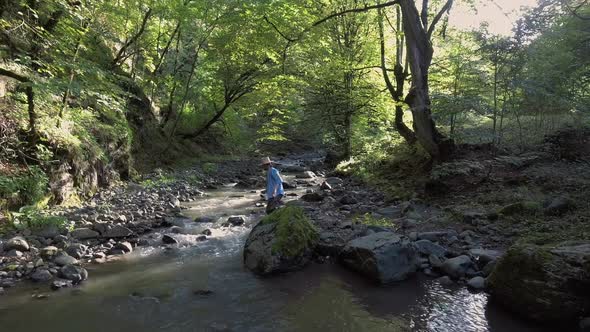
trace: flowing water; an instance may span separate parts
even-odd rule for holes
[[[36,285],[26,284],[8,291],[0,300],[0,331],[60,331],[102,331],[322,331],[542,331],[542,329],[516,319],[488,302],[488,297],[485,293],[474,294],[461,287],[445,288],[432,279],[418,278],[388,287],[379,287],[334,264],[313,264],[303,271],[269,278],[259,278],[243,268],[241,250],[246,237],[259,215],[252,215],[244,227],[223,228],[218,225],[230,215],[249,215],[259,197],[254,193],[225,186],[194,203],[185,214],[193,216],[215,216],[220,220],[215,223],[186,225],[189,234],[180,236],[181,248],[165,250],[157,245],[160,241],[159,235],[152,235],[153,247],[139,248],[119,261],[88,267],[90,278],[81,287],[49,293],[50,297],[45,299],[31,298],[32,293],[46,293],[46,287],[35,289]],[[195,243],[196,234],[209,227],[213,233],[209,240]]]

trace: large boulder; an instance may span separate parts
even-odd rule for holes
[[[244,262],[246,267],[256,273],[262,275],[299,270],[309,263],[313,251],[319,239],[318,233],[305,214],[302,208],[295,206],[287,206],[275,211],[261,220],[252,230],[245,244],[244,253]]]
[[[531,244],[522,244],[516,245],[509,249],[507,253],[498,260],[492,273],[486,281],[493,298],[511,310],[530,319],[545,322],[573,322],[576,318],[590,315],[590,242],[578,242],[547,246],[539,246]]]
[[[407,278],[417,270],[419,263],[419,255],[414,245],[408,240],[395,233],[387,232],[378,232],[362,237],[350,241],[344,249],[340,256],[341,260],[345,266],[357,271],[378,282],[383,283],[389,283],[403,280]]]

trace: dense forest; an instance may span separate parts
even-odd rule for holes
[[[52,210],[84,206],[89,199],[106,200],[101,190],[135,182],[146,188],[169,184],[177,192],[184,191],[172,183],[175,172],[199,165],[199,174],[181,180],[202,187],[206,178],[236,166],[231,161],[268,156],[284,157],[320,152],[327,175],[350,177],[361,186],[382,191],[384,203],[415,199],[434,194],[431,204],[462,220],[484,217],[443,207],[468,206],[470,198],[482,205],[506,209],[499,216],[531,215],[531,220],[544,220],[543,214],[554,216],[549,192],[569,195],[560,208],[587,195],[587,182],[539,190],[530,188],[519,172],[532,163],[541,151],[554,153],[559,145],[557,163],[567,159],[580,168],[541,170],[528,178],[540,187],[552,181],[538,180],[547,172],[586,180],[588,172],[590,109],[590,2],[586,0],[542,0],[524,11],[508,35],[493,33],[493,21],[468,31],[451,24],[457,5],[475,12],[485,0],[421,0],[364,1],[356,0],[111,0],[0,0],[0,234],[14,234],[49,225],[74,228],[77,223]],[[525,224],[517,234],[544,241],[550,233],[560,240],[589,240],[590,232],[585,210],[567,220],[569,225]],[[370,217],[371,209],[341,209],[368,225],[382,224],[384,219]],[[480,189],[488,183],[516,187],[509,197],[498,198],[502,189]],[[333,184],[325,182],[320,189],[332,192]],[[450,174],[461,176],[461,181],[446,181]],[[129,217],[113,216],[117,220],[128,222]],[[171,207],[180,208],[176,197]],[[582,261],[586,274],[589,260]]]
[[[180,156],[200,156],[214,150],[228,154],[288,148],[294,146],[325,147],[335,159],[364,164],[394,157],[399,145],[407,145],[437,160],[444,160],[461,143],[488,143],[511,149],[524,149],[543,138],[544,134],[568,124],[579,125],[587,122],[589,59],[587,7],[585,2],[543,1],[516,23],[513,37],[494,35],[483,26],[477,31],[456,31],[447,25],[453,2],[427,1],[419,8],[411,0],[374,4],[352,1],[195,1],[159,2],[3,1],[1,9],[2,27],[2,173],[22,178],[58,172],[86,195],[119,174],[124,180],[144,168],[177,162]],[[32,180],[43,187],[47,179]]]

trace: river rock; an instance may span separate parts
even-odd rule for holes
[[[212,233],[210,229],[206,229],[202,231],[201,234],[208,236],[211,236]]]
[[[126,242],[120,242],[115,245],[112,249],[119,250],[123,251],[123,253],[130,253],[133,251],[133,247],[130,242],[124,241]]]
[[[331,185],[327,182],[325,181],[320,185],[320,189],[325,190],[331,190],[333,189]]]
[[[65,265],[60,269],[59,273],[60,277],[66,279],[66,280],[70,280],[75,284],[79,283],[87,279],[88,278],[88,274],[87,270],[79,266],[73,265]]]
[[[363,274],[372,279],[381,283],[389,283],[399,281],[406,279],[417,270],[419,263],[419,258],[415,246],[409,241],[394,233],[388,232],[379,232],[355,239],[349,242],[340,255],[341,260],[345,266]]]
[[[54,280],[51,284],[51,289],[54,290],[58,290],[64,288],[71,287],[72,285],[72,281],[70,280],[66,280],[60,279],[58,280]]]
[[[345,205],[353,205],[358,203],[358,200],[352,196],[351,195],[347,195],[343,197],[338,201],[342,204]]]
[[[19,258],[23,256],[23,253],[21,251],[14,249],[11,250],[6,253],[7,258],[8,257],[14,257]]]
[[[473,262],[469,256],[465,255],[460,256],[456,257],[445,260],[441,266],[441,270],[446,274],[453,278],[458,279],[465,276],[471,272],[475,271],[475,266]]]
[[[527,318],[542,322],[571,322],[581,316],[588,315],[590,311],[590,242],[566,242],[556,245],[539,246],[532,244],[522,244],[513,246],[498,260],[492,273],[488,278],[488,286],[493,298],[511,310]]]
[[[442,267],[443,261],[441,260],[441,256],[439,256],[431,254],[428,258],[430,265],[434,268],[438,269]]]
[[[45,282],[50,280],[54,278],[53,277],[51,273],[46,269],[36,269],[31,275],[31,280],[35,282]]]
[[[297,173],[301,173],[305,172],[305,167],[298,165],[286,165],[281,167],[281,170],[284,172]]]
[[[305,214],[302,208],[295,206],[286,206],[263,218],[252,230],[246,241],[244,249],[244,265],[256,274],[262,275],[299,270],[310,262],[313,250],[317,244],[319,236],[315,228]]]
[[[453,280],[448,276],[443,276],[437,279],[437,280],[441,285],[445,286],[449,286],[454,284]]]
[[[333,188],[342,186],[344,182],[341,178],[335,177],[329,177],[325,179],[325,181],[329,186]]]
[[[428,240],[434,242],[440,241],[444,239],[449,235],[448,232],[440,231],[432,231],[430,232],[426,232],[418,233],[417,235],[417,239],[420,240]]]
[[[120,238],[127,237],[133,235],[133,231],[132,231],[128,228],[121,225],[114,225],[113,227],[108,229],[103,235],[104,238]]]
[[[80,240],[97,238],[100,234],[96,231],[93,230],[89,228],[78,228],[73,230],[70,234],[73,238]]]
[[[469,254],[480,263],[480,266],[484,266],[490,262],[495,261],[501,256],[501,252],[496,250],[476,249],[469,249]]]
[[[70,245],[65,250],[67,254],[77,259],[81,259],[85,254],[88,248],[84,245],[79,243],[75,243]]]
[[[194,222],[201,223],[211,223],[215,222],[215,218],[207,216],[201,216],[194,219]]]
[[[308,193],[302,196],[301,198],[303,201],[310,202],[320,202],[324,200],[324,196],[317,192],[311,192],[313,193]]]
[[[178,240],[173,237],[169,235],[164,235],[162,238],[162,242],[165,244],[178,244]]]
[[[303,179],[312,179],[316,177],[315,173],[314,173],[311,171],[307,171],[300,173],[296,175],[296,178]]]
[[[49,238],[51,239],[60,234],[60,229],[55,225],[47,225],[47,226],[34,230],[33,233],[36,236],[44,238]]]
[[[485,280],[483,277],[479,276],[472,278],[467,282],[467,286],[472,289],[477,290],[481,290],[485,288]]]
[[[445,248],[429,240],[419,240],[415,242],[414,243],[419,253],[425,256],[428,256],[433,255],[438,257],[441,258],[445,256],[447,251]]]
[[[296,183],[292,182],[283,182],[283,188],[286,189],[297,189],[298,187]]]
[[[231,216],[233,217],[229,217],[227,221],[233,226],[239,226],[244,224],[246,220],[245,219],[243,216]]]
[[[23,237],[18,236],[12,238],[5,243],[4,242],[3,250],[7,251],[14,250],[12,249],[19,251],[27,251],[31,248],[30,247],[28,243]]]
[[[172,233],[176,234],[180,234],[184,233],[184,229],[178,226],[172,226],[170,230]]]
[[[59,266],[70,265],[79,263],[77,262],[79,261],[75,258],[67,254],[62,252],[62,254],[55,257],[53,261],[53,262]]]
[[[378,209],[376,213],[384,217],[394,219],[402,217],[403,213],[403,210],[401,206],[389,206],[391,207],[386,207]]]
[[[50,258],[56,255],[59,249],[57,247],[53,246],[48,246],[41,249],[40,255],[45,258]]]

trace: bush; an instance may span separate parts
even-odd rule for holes
[[[32,166],[26,171],[18,174],[8,175],[0,175],[0,207],[7,208],[12,208],[27,205],[32,205],[37,203],[43,199],[47,192],[48,184],[49,180],[46,174],[38,166]]]

